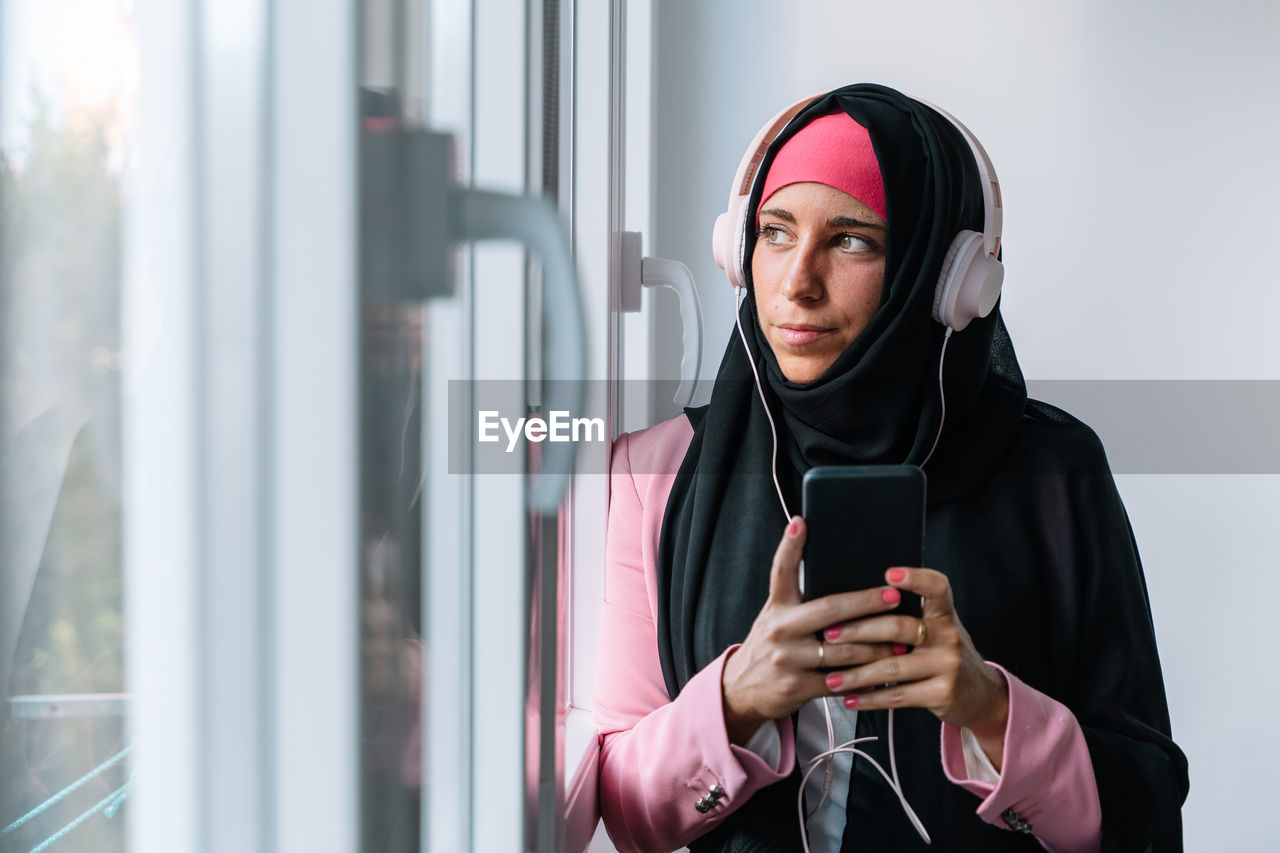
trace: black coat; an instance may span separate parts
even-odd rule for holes
[[[1188,791],[1187,760],[1171,739],[1168,713],[1143,574],[1128,520],[1096,435],[1088,427],[1050,405],[1028,400],[1018,432],[984,484],[963,499],[929,507],[925,563],[949,576],[958,616],[983,657],[1001,664],[1018,678],[1070,708],[1081,725],[1089,748],[1101,800],[1103,851],[1181,851],[1180,807]],[[1041,851],[1036,839],[989,825],[976,816],[977,797],[945,779],[938,756],[939,720],[926,710],[898,710],[895,725],[900,778],[907,797],[934,839],[927,848],[909,823],[891,790],[865,760],[857,760],[850,790],[844,850]],[[800,849],[794,807],[799,775],[763,790],[714,831],[691,845],[693,851],[780,851]],[[858,735],[880,735],[870,751],[887,766],[885,712],[863,712],[858,716]]]

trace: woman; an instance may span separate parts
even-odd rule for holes
[[[1030,400],[997,308],[955,332],[934,319],[937,281],[957,231],[988,229],[977,157],[958,127],[929,107],[884,87],[855,84],[809,102],[767,148],[747,203],[741,257],[747,293],[709,405],[617,441],[612,470],[607,583],[596,705],[601,738],[600,797],[606,827],[619,850],[793,850],[812,839],[814,851],[927,849],[960,850],[1173,850],[1181,848],[1179,808],[1187,792],[1186,761],[1173,743],[1140,564],[1101,446],[1089,428],[1049,405]],[[926,547],[931,567],[887,567],[884,586],[802,603],[797,575],[806,529],[795,513],[802,474],[817,464],[921,464],[928,475]],[[856,735],[867,754],[894,768],[905,804],[869,759],[841,755],[830,773],[819,768],[800,789],[808,758]],[[903,590],[925,597],[923,619],[895,613]]]

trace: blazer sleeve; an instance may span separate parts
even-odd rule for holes
[[[1080,726],[1069,708],[1022,682],[996,664],[992,664],[1003,674],[1009,686],[1009,710],[999,782],[993,783],[968,779],[959,728],[943,723],[941,731],[943,769],[949,780],[982,798],[976,814],[987,823],[1032,834],[1050,853],[1092,853],[1099,849],[1101,812],[1089,751]]]
[[[601,738],[599,789],[601,811],[609,836],[620,851],[671,851],[708,832],[762,787],[786,778],[794,762],[793,733],[789,724],[777,724],[781,741],[780,773],[751,751],[730,743],[724,721],[721,682],[724,663],[732,647],[693,677],[674,700],[668,698],[658,657],[653,595],[647,580],[646,563],[653,560],[671,478],[654,485],[653,475],[633,477],[630,454],[632,437],[624,434],[615,444],[612,464],[606,552],[607,570],[594,698],[596,724]]]

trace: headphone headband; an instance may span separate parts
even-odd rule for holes
[[[984,217],[983,236],[985,253],[992,258],[997,258],[1000,246],[1003,222],[1002,203],[997,175],[989,156],[978,140],[967,127],[952,114],[930,102],[912,95],[906,96],[931,109],[949,121],[962,135],[970,147],[980,178],[984,202]]]
[[[817,94],[800,100],[776,114],[756,135],[746,154],[739,165],[731,191],[731,203],[735,195],[749,196],[752,190],[755,177],[766,153],[777,137],[797,114],[823,95]]]

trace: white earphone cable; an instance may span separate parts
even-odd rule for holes
[[[827,762],[822,795],[818,803],[811,809],[805,819],[806,821],[819,811],[827,801],[834,781],[835,763],[832,759]],[[822,697],[822,704],[827,732],[829,749],[835,749],[835,739],[834,725],[828,700],[835,697]],[[803,783],[801,789],[801,799],[803,796]]]
[[[946,409],[945,391],[943,384],[943,369],[947,345],[953,333],[953,328],[949,326],[946,329],[940,353],[938,373],[938,385],[941,409],[940,420],[933,444],[920,466],[922,468],[927,464],[937,447],[945,421]]]
[[[803,810],[803,789],[808,779],[822,762],[830,762],[836,754],[849,754],[866,759],[881,775],[897,796],[910,822],[926,844],[931,844],[931,839],[923,824],[906,799],[900,784],[896,778],[892,778],[874,758],[864,751],[856,748],[856,744],[878,740],[873,736],[866,736],[848,741],[838,746],[821,753],[810,760],[801,780],[797,804],[803,846],[805,853],[809,853],[808,839]],[[892,715],[890,721],[890,738],[892,738]]]
[[[771,469],[773,482],[785,516],[785,520],[788,524],[792,517],[779,483],[777,471],[778,435],[763,389],[758,370],[746,339],[740,316],[740,311],[742,296],[742,290],[741,286],[735,286],[735,321],[746,355],[754,376],[757,389],[771,429],[772,439],[772,452]]]

